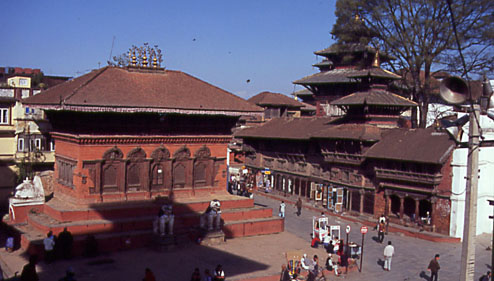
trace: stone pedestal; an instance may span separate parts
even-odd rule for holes
[[[207,246],[218,245],[226,242],[224,232],[221,230],[217,231],[211,231],[206,233],[201,242],[201,244]]]
[[[155,241],[152,246],[153,247],[157,247],[155,248],[159,251],[164,251],[172,249],[176,246],[175,236],[171,235],[167,235],[163,236],[159,235],[154,235],[154,239]]]

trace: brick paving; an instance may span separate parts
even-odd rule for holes
[[[295,216],[295,206],[288,204],[286,213],[285,233],[233,239],[223,244],[211,247],[190,244],[166,251],[160,252],[152,247],[130,250],[103,255],[96,258],[76,258],[70,261],[58,261],[50,265],[40,262],[37,267],[41,281],[48,280],[59,280],[69,266],[73,267],[78,281],[91,280],[142,280],[146,266],[151,268],[159,281],[168,280],[189,280],[194,267],[199,267],[202,273],[206,267],[211,270],[219,263],[223,264],[228,280],[268,281],[279,280],[280,265],[285,261],[284,253],[289,250],[301,250],[309,255],[317,254],[321,257],[325,257],[324,249],[310,249],[310,234],[313,215],[321,212],[307,204],[299,217]],[[377,243],[373,238],[378,235],[371,228],[365,238],[364,258],[362,273],[352,271],[343,279],[350,280],[429,280],[420,273],[426,270],[429,260],[437,253],[441,254],[441,269],[439,275],[440,280],[458,280],[461,249],[461,243],[445,243],[429,241],[406,236],[401,233],[391,233],[387,235],[383,244]],[[491,244],[490,235],[480,235],[477,240],[476,257],[476,280],[487,271],[490,263],[491,252],[484,250]],[[10,254],[0,248],[0,265],[9,278],[26,263],[26,258],[20,249]],[[379,264],[384,246],[388,240],[392,240],[396,253],[392,263],[392,271],[384,272]],[[329,216],[330,222],[341,224],[343,238],[344,229],[347,224],[351,226],[350,240],[360,244],[361,238],[359,231],[361,224],[353,221],[347,221],[340,217]],[[271,207],[276,215],[279,202],[276,198],[270,198],[260,195],[255,195],[255,204]],[[328,280],[338,279],[331,275]]]

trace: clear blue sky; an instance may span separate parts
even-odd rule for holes
[[[311,66],[317,61],[313,52],[327,47],[334,42],[329,33],[336,19],[334,15],[335,0],[177,0],[137,1],[75,0],[45,1],[2,0],[0,4],[1,32],[3,38],[0,47],[0,66],[40,68],[46,75],[79,76],[89,71],[106,65],[111,50],[114,56],[125,52],[134,44],[139,46],[146,42],[159,46],[164,53],[165,68],[183,71],[245,98],[266,90],[290,95],[294,89],[292,81],[318,71]],[[115,36],[114,46],[112,51],[112,41]],[[297,85],[296,90],[303,89]]]

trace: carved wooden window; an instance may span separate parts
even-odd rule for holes
[[[66,186],[70,187],[74,187],[73,182],[73,174],[75,167],[76,163],[71,161],[69,161],[62,159],[58,159],[57,161],[58,173],[58,182]]]
[[[199,163],[194,166],[194,185],[197,186],[205,186],[206,184],[206,164],[204,163]]]
[[[134,164],[129,166],[127,176],[127,182],[129,186],[139,186],[140,184],[140,173],[139,166],[136,164]]]
[[[164,182],[164,171],[163,166],[158,164],[153,167],[152,174],[152,184],[155,185],[162,185]]]
[[[109,165],[105,167],[103,171],[103,188],[116,188],[117,186],[117,171],[116,167],[112,165]]]
[[[186,170],[184,165],[180,163],[174,167],[173,173],[173,177],[174,187],[183,187],[185,186],[186,178]]]

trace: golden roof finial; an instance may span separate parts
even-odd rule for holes
[[[132,53],[132,60],[131,64],[132,66],[136,66],[137,64],[137,58],[135,53],[135,49]]]
[[[146,55],[145,52],[142,58],[142,65],[143,67],[147,67],[148,64]]]
[[[158,66],[157,59],[155,56],[153,59],[153,63],[152,63],[154,68],[157,68]]]
[[[372,63],[372,67],[380,67],[380,61],[379,54],[379,50],[376,50],[375,56],[373,61]]]

